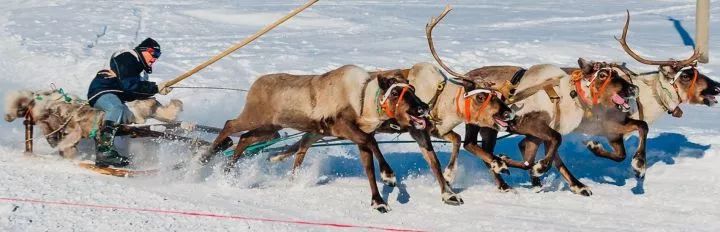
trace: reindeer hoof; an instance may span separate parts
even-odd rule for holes
[[[637,178],[641,179],[644,178],[646,170],[645,160],[644,159],[637,156],[633,157],[632,163],[632,167],[635,172]]]
[[[535,193],[539,193],[543,191],[544,190],[540,178],[532,176],[531,177],[531,191],[533,191]]]
[[[591,150],[596,150],[602,148],[601,144],[599,142],[595,141],[585,141],[586,147]]]
[[[509,170],[506,162],[500,159],[493,159],[495,160],[491,161],[490,166],[492,171],[497,174],[509,174]]]
[[[390,187],[395,187],[397,184],[396,178],[394,173],[390,172],[391,173],[387,173],[381,172],[381,178],[384,184]]]
[[[274,162],[272,163],[277,163],[285,160],[287,158],[282,155],[277,155],[275,156],[269,157],[269,161]]]
[[[571,186],[570,188],[573,193],[584,196],[591,196],[592,194],[590,187],[583,185],[577,185],[575,186]]]
[[[455,175],[454,170],[450,169],[446,169],[443,174],[443,176],[447,184],[449,185],[454,181]]]
[[[234,168],[234,164],[230,163],[227,163],[224,168],[224,170],[223,168],[224,174],[229,174]]]
[[[450,192],[447,192],[442,194],[442,198],[443,202],[449,205],[457,206],[460,205],[464,204],[464,202],[460,196],[454,193]]]
[[[543,192],[543,187],[541,186],[532,186],[532,188],[530,190],[535,193],[539,193]]]
[[[547,163],[543,160],[541,161],[536,163],[532,168],[532,173],[533,177],[539,177],[541,176],[549,170],[550,165],[546,164]]]
[[[386,213],[390,211],[392,210],[386,205],[388,204],[382,203],[373,203],[372,208],[380,213]]]
[[[510,192],[514,191],[513,190],[510,186],[505,183],[502,184],[498,186],[498,191],[505,193]]]

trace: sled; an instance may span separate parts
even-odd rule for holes
[[[169,133],[155,131],[150,129],[150,126],[137,126],[121,125],[117,135],[120,136],[128,136],[132,138],[140,138],[144,137],[159,138],[178,141],[189,143],[190,145],[197,146],[207,146],[211,144],[210,142],[200,139],[192,138],[173,134]]]
[[[83,168],[100,174],[113,176],[120,177],[132,177],[147,176],[156,174],[161,170],[157,169],[151,169],[139,170],[123,168],[107,167],[97,167],[94,162],[90,161],[84,161],[78,163],[78,167],[79,166]]]

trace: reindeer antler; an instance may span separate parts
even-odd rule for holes
[[[653,65],[669,66],[680,67],[686,66],[696,61],[701,55],[699,51],[695,48],[693,55],[687,59],[681,60],[656,61],[643,58],[632,50],[628,45],[626,41],[627,34],[629,26],[630,16],[629,10],[627,10],[627,15],[626,20],[621,38],[614,37],[622,46],[625,52],[639,62],[644,64]]]
[[[452,75],[456,77],[460,78],[464,80],[468,80],[467,76],[454,71],[444,64],[443,62],[437,54],[434,45],[432,37],[432,31],[439,21],[443,19],[452,9],[451,5],[446,5],[444,10],[437,18],[431,17],[430,21],[426,25],[426,35],[428,42],[430,50],[434,58],[442,68]]]

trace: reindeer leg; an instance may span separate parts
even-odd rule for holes
[[[615,134],[613,135],[608,135],[607,138],[612,148],[612,152],[609,152],[603,149],[602,145],[595,141],[586,142],[588,149],[594,154],[599,157],[600,157],[612,160],[616,162],[622,162],[626,157],[626,151],[624,145],[623,134]]]
[[[541,140],[531,136],[526,136],[518,145],[520,150],[523,155],[524,160],[528,163],[535,163],[535,159]],[[526,169],[530,171],[529,172],[532,186],[536,189],[536,192],[540,191],[542,186],[541,181],[539,176],[534,176],[532,170]]]
[[[570,186],[570,188],[573,193],[585,196],[589,196],[593,194],[589,187],[585,185],[575,178],[564,164],[559,155],[556,155],[554,161],[556,167],[560,173]]]
[[[304,160],[304,158],[311,145],[317,141],[323,138],[324,136],[317,134],[309,133],[305,133],[299,143],[299,147],[297,151],[295,153],[296,155],[294,163],[292,170],[292,175],[294,176],[296,172],[296,170],[300,167]]]
[[[623,123],[614,121],[605,121],[601,127],[605,129],[602,134],[607,138],[612,148],[612,152],[606,151],[601,144],[595,141],[589,141],[585,142],[588,149],[594,154],[599,157],[606,158],[618,162],[620,162],[624,160],[626,156],[626,151],[624,145],[624,141],[623,134],[628,133],[636,129],[627,121]]]
[[[455,133],[454,131],[450,131],[450,132],[442,136],[442,139],[446,140],[451,142],[452,146],[451,155],[449,161],[445,170],[443,176],[448,183],[449,184],[453,182],[455,178],[455,173],[457,169],[457,159],[459,152],[461,142],[461,138],[459,134]]]
[[[499,173],[509,171],[506,163],[497,157],[485,151],[484,149],[477,145],[477,138],[481,128],[474,125],[466,124],[466,131],[465,135],[464,148],[473,154],[477,156],[482,159],[490,172],[493,176],[495,180],[499,190],[507,192],[507,191],[511,190],[510,186],[503,180]],[[485,136],[490,136],[491,133],[485,132],[481,134]],[[489,138],[483,137],[483,141]]]
[[[385,185],[387,185],[394,188],[397,184],[396,176],[391,168],[384,158],[383,154],[380,151],[379,146],[373,135],[369,137],[372,139],[369,145],[373,155],[378,161],[378,165],[380,169],[380,173],[381,179]]]
[[[308,143],[307,139],[312,136],[311,133],[304,133],[300,140],[293,144],[285,150],[279,153],[274,154],[273,156],[268,159],[272,162],[280,162],[294,155],[300,150],[306,148],[304,149],[309,149],[309,146],[313,145],[311,144],[313,143]],[[304,147],[307,146],[307,148]]]
[[[636,174],[636,177],[640,178],[644,178],[646,170],[646,145],[648,130],[648,126],[646,122],[639,120],[629,119],[628,122],[631,125],[638,131],[639,137],[639,145],[636,152],[633,157],[632,166]]]
[[[265,127],[248,131],[247,133],[242,134],[238,143],[235,149],[232,158],[228,162],[225,168],[225,173],[229,172],[243,155],[245,149],[249,146],[255,143],[260,142],[266,141],[276,137],[276,132],[281,128],[273,127]]]
[[[532,135],[534,137],[540,140],[542,140],[545,146],[545,157],[541,160],[533,165],[531,172],[532,176],[538,177],[543,175],[552,166],[552,162],[557,154],[562,138],[561,134],[551,128],[546,124],[541,124],[541,129]]]
[[[372,153],[372,143],[375,141],[372,135],[365,133],[352,123],[344,120],[339,120],[331,129],[334,135],[346,138],[357,144],[360,155],[360,159],[365,170],[369,183],[371,191],[371,207],[381,213],[385,213],[391,210],[380,194],[375,178],[375,172]],[[377,144],[373,145],[377,147]]]
[[[439,184],[442,196],[442,200],[447,204],[454,205],[460,205],[464,203],[462,199],[455,193],[454,193],[442,174],[440,164],[434,151],[432,146],[430,137],[427,131],[411,128],[409,131],[414,140],[418,142],[424,158],[435,176]]]
[[[606,124],[606,137],[607,137],[614,152],[605,151],[600,144],[594,141],[587,142],[588,149],[592,151],[597,156],[610,159],[617,162],[620,162],[624,160],[626,156],[626,151],[624,145],[624,135],[637,130],[640,138],[638,149],[633,157],[632,164],[637,178],[643,178],[646,170],[646,145],[648,129],[648,124],[644,121],[627,118],[623,125],[614,121]]]
[[[208,150],[204,152],[200,158],[200,163],[204,164],[208,163],[217,152],[224,150],[230,147],[233,143],[229,136],[234,133],[245,131],[253,129],[258,127],[247,123],[250,120],[246,120],[241,117],[236,119],[228,120]]]

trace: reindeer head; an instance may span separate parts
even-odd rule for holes
[[[646,59],[634,52],[627,44],[626,39],[629,26],[630,15],[628,10],[626,21],[621,38],[616,38],[621,44],[626,53],[642,64],[657,65],[659,70],[659,79],[658,79],[661,88],[673,94],[659,94],[661,99],[671,106],[673,115],[678,116],[676,113],[681,112],[677,106],[683,102],[687,102],[691,104],[704,104],[708,106],[712,106],[718,102],[715,97],[720,93],[720,84],[699,72],[696,66],[700,54],[698,50],[694,51],[693,55],[686,59],[682,60],[674,60],[658,61]]]
[[[4,118],[7,122],[11,122],[18,118],[24,117],[32,105],[34,101],[34,92],[26,90],[22,90],[20,91],[14,91],[8,92],[5,96],[5,114]]]
[[[505,103],[503,94],[492,86],[494,84],[488,82],[476,81],[463,74],[454,71],[444,64],[436,52],[432,38],[432,31],[439,21],[443,19],[452,8],[448,5],[440,15],[436,18],[432,17],[426,26],[426,34],[430,51],[435,59],[442,68],[452,75],[456,77],[453,82],[458,82],[464,87],[464,94],[456,99],[459,108],[463,108],[462,111],[466,122],[484,127],[494,127],[498,129],[504,129],[508,127],[510,123],[514,118],[514,111],[508,107]]]
[[[408,83],[407,74],[407,70],[393,70],[389,71],[381,72],[376,73],[379,87],[383,93],[380,100],[380,106],[387,116],[395,119],[400,126],[405,127],[411,126],[417,129],[425,129],[429,123],[427,119],[429,112],[429,106],[418,98],[414,92],[414,87]]]
[[[631,99],[636,98],[639,91],[639,88],[631,83],[627,80],[621,77],[616,68],[616,64],[602,62],[588,61],[579,57],[578,62],[584,82],[584,87],[589,88],[591,101],[593,105],[597,104],[609,108],[616,108],[624,112],[630,111],[630,106],[627,102]]]
[[[662,75],[661,80],[659,81],[666,82],[667,86],[672,86],[676,87],[678,101],[693,104],[704,104],[708,106],[712,106],[718,103],[716,97],[720,92],[720,84],[700,72],[694,65],[690,65],[683,67],[678,67],[670,65],[659,65],[659,71]]]

